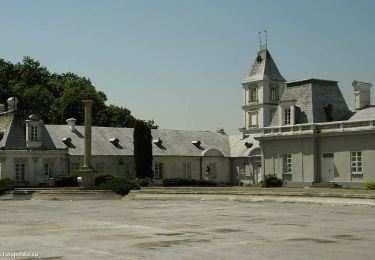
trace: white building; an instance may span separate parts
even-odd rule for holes
[[[211,168],[209,179],[222,183],[259,182],[265,174],[275,173],[284,180],[288,186],[308,186],[314,183],[333,182],[351,186],[358,186],[369,180],[375,181],[375,137],[375,108],[370,103],[370,94],[371,84],[353,81],[356,110],[350,111],[343,97],[336,81],[317,79],[306,79],[298,81],[287,82],[281,74],[267,49],[262,49],[258,53],[250,72],[242,83],[244,96],[244,127],[240,129],[241,135],[229,136],[216,132],[158,129],[152,130],[153,142],[153,167],[155,179],[183,178],[190,179],[205,179],[207,167]],[[79,170],[83,163],[84,145],[84,126],[76,126],[74,118],[67,119],[67,125],[45,125],[38,116],[17,110],[17,99],[9,98],[7,111],[0,104],[0,178],[11,178],[21,185],[34,185],[45,182],[48,178]],[[93,126],[92,131],[92,165],[96,171],[131,177],[135,177],[133,153],[133,128],[98,127]]]

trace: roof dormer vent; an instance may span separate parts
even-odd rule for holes
[[[201,141],[197,140],[193,140],[192,143],[194,145],[199,148],[201,144]]]
[[[155,145],[160,146],[162,144],[162,140],[159,138],[160,139],[155,139],[152,141]]]
[[[116,148],[119,144],[119,139],[117,138],[110,138],[109,140]]]
[[[250,148],[254,145],[252,143],[246,142],[245,143],[246,148]]]
[[[71,146],[72,142],[71,138],[67,137],[63,137],[65,138],[62,138],[62,142],[67,146],[69,146],[67,147]]]

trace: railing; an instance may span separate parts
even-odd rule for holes
[[[343,132],[347,131],[368,130],[375,129],[375,120],[367,120],[365,121],[342,121],[323,123],[308,124],[304,124],[289,126],[291,125],[285,126],[267,127],[263,129],[263,136],[274,135],[288,135],[301,134],[314,133]]]

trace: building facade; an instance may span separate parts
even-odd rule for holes
[[[309,186],[315,183],[328,183],[333,182],[350,186],[358,186],[367,181],[375,181],[375,137],[375,107],[370,104],[371,84],[357,81],[353,82],[355,102],[355,111],[350,111],[342,95],[337,81],[310,78],[297,81],[286,81],[279,71],[269,51],[265,48],[258,52],[250,71],[242,82],[244,126],[240,130],[241,134],[229,136],[219,132],[157,129],[152,130],[153,142],[153,166],[154,178],[158,180],[177,178],[202,180],[207,179],[226,184],[256,183],[262,180],[265,174],[277,174],[287,186]],[[80,170],[83,164],[84,144],[84,127],[76,125],[76,120],[72,118],[66,120],[67,125],[45,125],[41,119],[33,113],[17,110],[17,98],[8,98],[6,111],[4,105],[0,104],[0,178],[9,178],[24,186],[28,185],[35,186],[46,182],[49,178],[67,174]],[[93,126],[92,131],[92,167],[98,172],[134,178],[135,174],[133,154],[133,128],[99,127]]]

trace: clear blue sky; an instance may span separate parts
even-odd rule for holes
[[[241,81],[249,70],[258,50],[258,31],[268,29],[268,47],[282,74],[288,81],[311,77],[337,80],[350,107],[353,103],[351,82],[355,79],[375,83],[375,1],[337,1],[323,0],[305,1],[195,0],[158,0],[56,1],[45,0],[41,1],[0,1],[0,57],[13,62],[21,61],[23,56],[30,56],[54,72],[61,73],[70,71],[90,78],[96,87],[108,94],[108,102],[129,108],[135,116],[144,119],[154,119],[162,128],[215,130],[219,126],[231,134],[236,134],[243,123]]]

